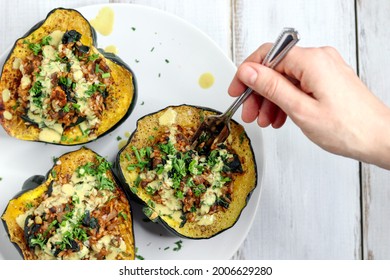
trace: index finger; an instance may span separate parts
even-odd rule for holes
[[[308,56],[308,48],[298,47],[300,46],[294,46],[279,63],[274,70],[289,77],[300,81],[302,78],[304,70],[309,66],[310,60],[304,58]],[[249,62],[262,63],[262,62],[273,45],[272,43],[265,43],[245,59],[242,63]],[[237,77],[237,75],[235,75],[232,80],[230,85],[228,91],[231,96],[238,96],[242,94],[246,87]]]

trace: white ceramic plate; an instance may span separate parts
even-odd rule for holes
[[[188,23],[177,17],[158,10],[142,6],[123,4],[108,5],[115,12],[113,31],[109,36],[98,35],[98,46],[104,48],[109,45],[117,46],[119,56],[134,70],[137,79],[139,96],[135,110],[125,123],[110,134],[87,146],[112,162],[118,150],[119,138],[123,140],[135,129],[136,120],[142,116],[161,109],[169,105],[189,104],[209,107],[223,111],[230,105],[233,99],[228,96],[227,89],[236,69],[232,62],[214,42],[203,33]],[[232,257],[244,240],[250,228],[256,213],[260,196],[261,181],[263,174],[263,143],[260,129],[255,125],[244,124],[247,132],[252,141],[258,168],[258,185],[240,218],[234,227],[208,240],[197,240],[183,239],[172,235],[159,225],[149,222],[145,222],[139,207],[133,203],[135,240],[139,255],[147,259],[228,259]],[[45,174],[52,166],[52,157],[80,148],[76,146],[66,147],[40,143],[23,141],[12,138],[1,128],[0,133],[0,193],[0,212],[4,211],[9,200],[20,190],[23,183],[28,177],[37,174]],[[0,224],[0,259],[17,259],[21,258],[14,246],[10,242],[2,224]],[[205,72],[211,73],[215,78],[215,82],[211,88],[203,89],[199,86],[198,79]],[[78,9],[88,20],[93,19],[104,6],[96,5]],[[178,240],[182,240],[181,250],[173,250]],[[0,56],[0,66],[2,66],[7,54]],[[235,119],[240,122],[240,112],[236,112]]]

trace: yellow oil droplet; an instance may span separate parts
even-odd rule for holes
[[[117,54],[118,52],[118,50],[116,46],[114,45],[108,45],[110,46],[106,46],[104,49],[105,53],[106,52]]]
[[[90,20],[91,25],[96,29],[96,31],[105,36],[106,36],[112,33],[114,22],[114,11],[109,7],[103,7],[95,18]]]
[[[125,137],[129,138],[131,135],[131,133],[129,132],[125,132]]]
[[[214,76],[211,73],[207,72],[202,74],[201,74],[198,81],[200,87],[204,89],[208,89],[209,88],[214,84],[215,80]]]
[[[123,140],[119,141],[118,145],[118,149],[120,150],[126,145],[127,141],[128,140]]]

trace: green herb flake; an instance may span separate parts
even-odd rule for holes
[[[138,174],[138,176],[134,182],[135,187],[138,187],[141,181],[141,178]]]
[[[78,111],[80,111],[80,107],[82,107],[78,104],[74,103],[72,103],[73,108],[77,110]]]
[[[68,102],[63,108],[62,107],[63,112],[68,113],[70,111],[69,104]]]
[[[182,247],[182,240],[178,240],[180,241],[175,242],[176,247],[172,249],[174,250],[172,251],[179,251]]]
[[[135,255],[136,259],[142,260],[146,259],[144,257],[138,254],[138,247],[136,247],[135,250]]]
[[[74,204],[79,204],[80,202],[80,200],[78,196],[77,195],[73,195],[72,198],[73,205]]]
[[[136,31],[136,28],[135,27],[131,27],[132,31]]]
[[[53,164],[57,164],[58,158],[59,157],[53,156],[52,158]]]
[[[102,76],[103,79],[108,78],[111,76],[109,72],[105,73],[103,73]]]
[[[37,234],[36,238],[32,238],[29,240],[29,244],[31,247],[34,246],[38,245],[42,250],[43,250],[47,241],[43,236],[42,234]]]
[[[167,59],[165,59],[166,64],[167,63],[169,63],[171,62]]]
[[[122,140],[122,137],[121,136],[117,136],[116,140],[118,141]]]
[[[240,133],[239,136],[239,144],[241,145],[243,142],[245,138],[245,132],[244,131]]]
[[[93,54],[89,56],[88,57],[88,61],[93,61],[99,58],[99,55],[97,54]]]
[[[33,203],[30,202],[26,204],[26,208],[29,209],[30,209],[34,207]]]
[[[199,114],[200,123],[201,122],[203,122],[205,118],[204,112],[202,109]]]
[[[121,217],[125,220],[129,219],[128,218],[127,214],[121,211],[118,213],[118,217]]]
[[[150,199],[147,201],[147,205],[153,208],[155,207],[155,202]]]
[[[184,195],[182,191],[180,190],[179,190],[175,192],[175,196],[179,199],[183,199],[184,197]]]
[[[138,190],[136,187],[130,187],[130,191],[135,194],[137,194]]]
[[[41,45],[49,45],[51,40],[52,40],[52,37],[48,35],[49,36],[44,36],[42,39],[41,43],[43,44]]]
[[[103,70],[100,69],[99,64],[96,64],[95,69],[95,73],[104,73]]]

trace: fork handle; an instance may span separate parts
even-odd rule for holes
[[[266,66],[272,69],[276,67],[276,66],[284,57],[288,52],[300,39],[299,34],[294,28],[284,28],[281,33],[278,37],[270,50],[267,54],[262,63],[262,65]],[[249,96],[253,91],[251,88],[247,88],[233,103],[227,110],[224,114],[227,117],[232,117],[237,110],[241,105]]]

